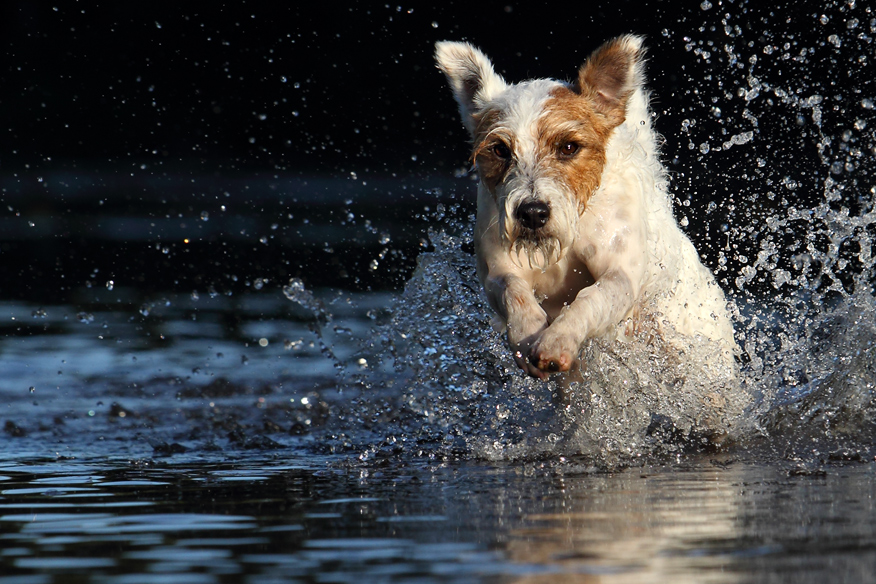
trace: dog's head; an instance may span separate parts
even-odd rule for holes
[[[459,106],[461,117],[473,140],[472,160],[476,165],[482,182],[494,197],[499,210],[500,231],[510,249],[525,252],[531,265],[544,268],[558,261],[572,244],[577,232],[577,221],[600,182],[605,160],[606,144],[613,129],[625,120],[627,97],[642,84],[643,55],[642,38],[624,35],[605,44],[591,55],[580,69],[576,82],[570,84],[548,79],[508,84],[496,73],[486,55],[467,43],[439,42],[436,46],[436,61],[448,80]]]

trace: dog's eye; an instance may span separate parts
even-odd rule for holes
[[[561,158],[572,158],[580,149],[580,144],[571,141],[563,143],[559,146],[558,153]]]
[[[508,146],[503,142],[496,142],[492,147],[492,152],[498,157],[502,159],[511,159],[511,152]]]

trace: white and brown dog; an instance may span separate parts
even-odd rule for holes
[[[519,366],[538,379],[574,367],[583,342],[596,336],[626,340],[647,319],[658,332],[670,330],[693,341],[718,343],[721,366],[737,372],[733,357],[737,350],[724,294],[673,217],[665,170],[658,158],[658,137],[652,128],[643,75],[643,45],[641,37],[623,36],[604,44],[588,58],[572,84],[544,78],[510,85],[498,75],[485,55],[467,43],[441,42],[436,45],[436,61],[448,80],[473,143],[472,159],[480,176],[475,239],[478,274],[491,305],[506,323],[508,340]]]

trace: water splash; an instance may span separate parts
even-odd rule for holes
[[[716,410],[703,363],[667,363],[654,343],[636,342],[625,345],[597,340],[585,347],[583,377],[570,386],[535,381],[518,372],[501,334],[496,330],[475,274],[471,245],[471,220],[448,224],[429,234],[435,250],[421,255],[415,273],[393,307],[391,320],[365,342],[361,358],[372,365],[354,381],[360,393],[337,417],[372,434],[333,431],[347,447],[361,449],[363,459],[398,450],[428,455],[510,459],[585,455],[600,464],[622,464],[638,458],[680,452],[716,438],[705,430],[717,426],[743,445],[763,439],[784,456],[812,455],[835,444],[870,444],[876,423],[876,311],[872,243],[876,230],[876,125],[873,44],[876,22],[871,7],[838,1],[777,20],[775,5],[761,7],[750,1],[703,5],[696,37],[664,32],[665,42],[680,43],[693,57],[686,67],[681,130],[661,129],[690,153],[675,170],[673,186],[697,245],[735,303],[735,325],[742,349],[743,394],[730,393],[730,402]]]
[[[525,376],[515,364],[503,334],[493,326],[493,317],[475,273],[473,255],[465,251],[471,244],[471,229],[465,228],[458,236],[435,230],[429,234],[435,250],[420,256],[417,269],[397,301],[388,335],[398,374],[405,374],[403,390],[404,413],[400,410],[394,422],[404,424],[419,448],[441,455],[470,456],[495,460],[584,455],[603,465],[617,465],[642,456],[676,451],[739,433],[748,422],[743,413],[749,401],[746,395],[726,387],[727,373],[714,370],[715,359],[692,360],[676,359],[646,329],[631,342],[595,340],[587,344],[581,360],[586,364],[579,379],[542,382]],[[677,348],[681,339],[668,339]]]
[[[742,143],[733,140],[701,157],[690,171],[692,175],[703,171],[716,184],[728,184],[716,221],[727,227],[716,258],[724,281],[740,306],[736,327],[743,337],[748,385],[762,398],[754,413],[764,433],[781,443],[788,439],[804,451],[823,441],[869,442],[876,413],[873,342],[876,323],[872,245],[876,224],[873,205],[876,194],[876,117],[871,106],[876,87],[872,55],[876,22],[871,6],[853,2],[832,2],[813,11],[804,9],[793,18],[776,21],[768,8],[744,2],[699,28],[716,32],[710,37],[687,42],[691,52],[711,50],[705,66],[687,74],[693,90],[688,93],[701,123],[684,126],[693,145],[716,135],[752,135]],[[743,31],[743,21],[763,31],[757,40]],[[714,117],[715,97],[720,97],[721,118]]]
[[[312,291],[308,290],[302,280],[298,278],[291,278],[286,286],[282,288],[284,296],[304,311],[304,318],[308,323],[308,327],[315,336],[322,354],[333,362],[337,370],[341,375],[345,370],[345,365],[336,355],[333,349],[333,344],[326,327],[332,321],[332,316],[321,299],[317,298]],[[294,347],[294,341],[285,340],[284,345],[290,348]]]

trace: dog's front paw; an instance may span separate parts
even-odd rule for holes
[[[569,371],[577,360],[581,341],[571,335],[555,332],[549,327],[533,345],[529,357],[530,364],[542,372],[543,377],[551,373]]]
[[[533,345],[536,343],[541,331],[516,341],[512,339],[509,330],[509,344],[516,363],[522,369],[529,375],[541,379],[547,378],[548,374],[535,366],[530,360],[530,356]]]

